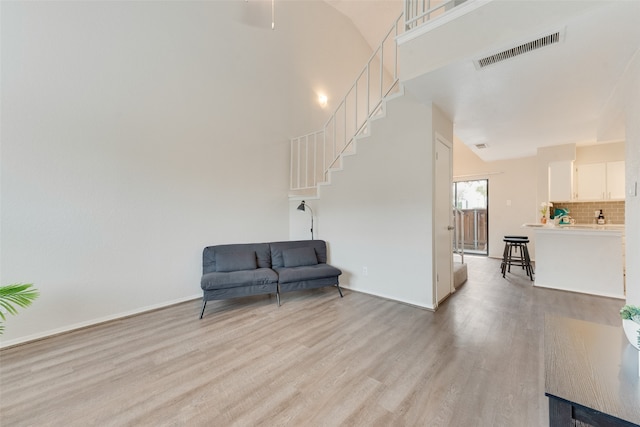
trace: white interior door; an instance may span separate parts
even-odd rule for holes
[[[434,229],[436,280],[436,301],[440,303],[453,292],[453,270],[452,237],[453,224],[452,217],[452,144],[438,135],[436,139],[435,158],[434,222]]]

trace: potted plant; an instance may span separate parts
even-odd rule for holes
[[[546,224],[548,219],[547,214],[548,210],[550,212],[551,207],[554,205],[550,202],[542,202],[540,206],[541,206],[540,210],[541,216],[541,223]]]
[[[1,323],[6,320],[5,314],[17,315],[17,307],[27,307],[38,297],[39,293],[37,289],[33,288],[33,284],[19,284],[0,286],[0,334],[4,333],[4,325]]]
[[[622,319],[624,331],[629,341],[636,349],[640,350],[640,306],[626,305],[620,310],[620,315]]]

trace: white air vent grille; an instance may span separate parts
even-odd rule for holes
[[[476,61],[477,68],[480,69],[523,54],[544,47],[557,43],[561,40],[561,33],[559,31],[553,33],[529,42],[521,44],[517,46],[489,56],[480,59]]]
[[[488,147],[486,143],[478,143],[480,144],[475,144],[475,147],[478,149],[484,149]]]

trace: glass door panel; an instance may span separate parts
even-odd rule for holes
[[[484,180],[464,181],[454,182],[453,186],[454,198],[454,206],[463,213],[463,219],[462,230],[457,234],[459,239],[458,246],[464,247],[465,253],[488,255],[488,180]]]

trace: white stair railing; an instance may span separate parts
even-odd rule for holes
[[[342,155],[353,148],[352,143],[357,136],[367,131],[368,120],[380,111],[383,101],[398,85],[398,65],[396,37],[403,29],[403,13],[397,19],[347,92],[323,127],[317,131],[291,139],[290,174],[290,190],[302,190],[315,188],[318,183],[328,181],[329,170],[334,167]]]
[[[404,12],[397,18],[383,40],[373,53],[369,60],[323,127],[318,131],[292,138],[290,142],[290,190],[307,190],[316,188],[319,183],[328,181],[328,173],[340,159],[343,154],[353,149],[353,142],[358,135],[366,132],[369,119],[380,111],[384,98],[390,94],[393,89],[399,87],[398,68],[398,58],[396,38],[403,31],[412,29],[443,14],[447,11],[469,0],[405,0]]]
[[[453,207],[454,225],[454,240],[453,245],[454,247],[453,252],[460,255],[461,259],[461,263],[464,264],[464,249],[465,245],[464,238],[464,212],[460,209]]]
[[[465,2],[467,0],[405,0],[405,30],[410,30],[418,26],[439,16],[445,12]]]

